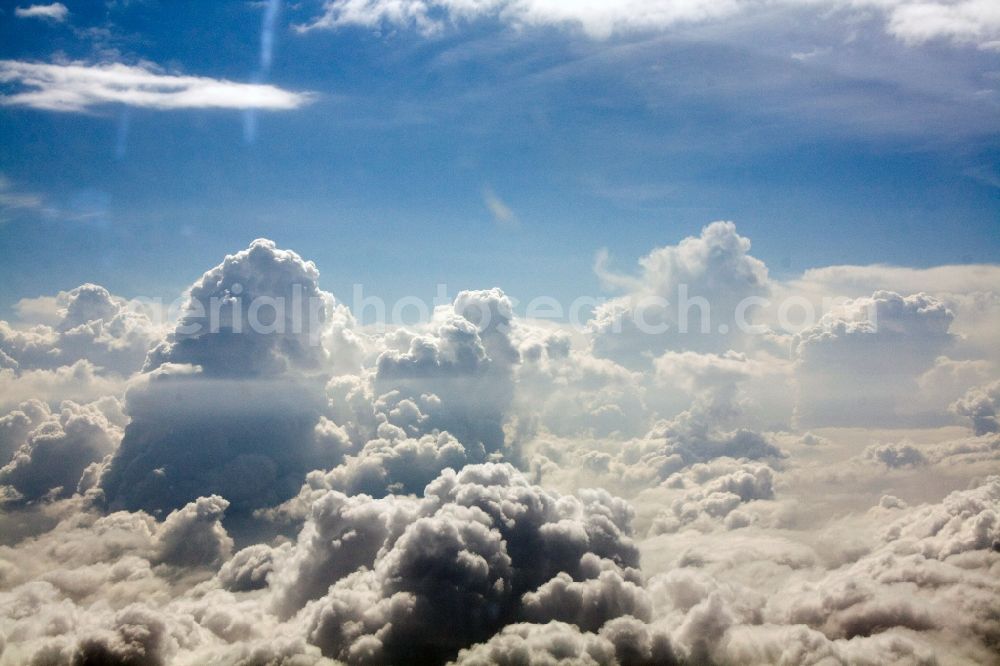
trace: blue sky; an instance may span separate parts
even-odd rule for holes
[[[26,85],[22,77],[1,83],[0,162],[0,308],[90,280],[125,296],[174,296],[220,256],[264,235],[318,263],[324,287],[345,298],[354,282],[381,296],[431,295],[440,281],[452,290],[498,285],[521,299],[543,294],[566,298],[600,292],[591,268],[596,251],[607,247],[616,266],[627,268],[654,247],[676,242],[714,219],[733,220],[774,273],[791,275],[819,265],[884,263],[912,266],[996,262],[1000,254],[1000,54],[990,41],[990,23],[972,38],[945,32],[916,40],[879,13],[778,5],[715,19],[647,24],[597,35],[588,20],[516,22],[503,13],[456,18],[440,7],[436,28],[383,16],[371,25],[346,24],[299,31],[325,13],[320,2],[275,3],[273,63],[260,71],[265,2],[150,2],[66,2],[62,17],[19,16],[29,3],[4,3],[0,21],[0,61],[95,67],[118,63],[155,72],[270,85],[310,97],[293,109],[150,108],[127,102],[56,111],[13,101]]]

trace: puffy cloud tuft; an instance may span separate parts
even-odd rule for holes
[[[976,435],[1000,432],[1000,423],[997,418],[997,413],[1000,408],[1000,380],[985,386],[971,389],[968,393],[951,406],[951,411],[960,416],[968,418],[971,422]]]
[[[31,403],[24,405],[28,412],[17,410],[6,417],[6,435],[23,435],[23,442],[8,463],[0,469],[0,486],[6,486],[9,496],[26,502],[46,497],[67,497],[76,492],[81,476],[88,465],[98,462],[113,452],[123,433],[112,419],[118,403],[112,398],[85,405],[65,401],[57,414],[51,414],[43,404]],[[111,410],[112,418],[108,416],[107,410]]]
[[[191,567],[191,566],[219,564],[230,557],[233,542],[220,523],[229,502],[218,496],[200,498],[168,516],[157,532],[156,544],[158,561],[175,566]]]
[[[310,635],[328,656],[349,662],[441,660],[455,655],[460,648],[488,639],[496,630],[523,614],[561,616],[577,596],[608,600],[588,617],[598,626],[625,613],[648,615],[650,611],[637,570],[638,554],[629,535],[631,515],[628,505],[602,491],[581,491],[578,496],[557,496],[529,483],[511,465],[487,464],[466,466],[461,471],[447,470],[430,483],[420,499],[351,497],[329,490],[315,501],[294,547],[277,561],[269,579],[279,613],[289,617],[299,609],[309,619]]]

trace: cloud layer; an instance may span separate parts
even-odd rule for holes
[[[601,0],[593,2],[564,3],[551,0],[402,0],[326,0],[323,14],[301,29],[306,30],[354,25],[376,27],[385,24],[407,27],[412,26],[425,33],[438,33],[450,24],[492,17],[517,27],[554,25],[578,27],[592,37],[605,38],[619,33],[660,31],[679,25],[714,22],[757,12],[773,11],[775,7],[792,11],[839,12],[848,17],[871,11],[884,17],[885,31],[902,41],[915,44],[936,40],[975,44],[984,49],[1000,49],[1000,14],[989,0],[930,1],[902,0],[784,0],[775,3],[758,0]]]
[[[633,272],[596,268],[614,294],[582,328],[520,317],[511,298],[498,288],[464,291],[413,326],[360,326],[348,308],[321,287],[318,267],[264,238],[222,259],[188,287],[183,311],[165,327],[141,308],[93,284],[20,303],[20,320],[0,323],[0,503],[0,663],[287,664],[549,664],[997,663],[1000,550],[1000,495],[996,336],[1000,307],[996,267],[949,267],[919,271],[874,266],[820,268],[788,281],[774,278],[732,223],[718,222],[675,244],[652,249]],[[709,305],[710,327],[682,331],[672,299],[680,287]],[[815,322],[786,326],[780,305],[815,306]],[[746,298],[757,299],[742,329],[733,311]],[[623,325],[640,311],[658,332]]]

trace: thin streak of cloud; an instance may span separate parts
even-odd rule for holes
[[[19,189],[8,179],[0,173],[0,224],[10,220],[15,213],[27,211],[41,211],[44,207],[44,200],[40,195]]]
[[[963,171],[965,175],[982,184],[998,189],[1000,189],[1000,172],[987,165],[977,165],[969,168]]]
[[[494,221],[498,226],[508,228],[515,228],[519,226],[519,220],[515,212],[488,186],[483,188],[483,201],[490,212]]]
[[[18,84],[27,90],[0,97],[1,104],[64,112],[80,112],[104,105],[114,104],[162,110],[189,109],[199,108],[289,110],[298,108],[308,103],[313,96],[308,93],[290,91],[271,85],[241,83],[223,79],[159,73],[149,64],[132,66],[119,63],[89,64],[78,62],[63,64],[47,64],[3,59],[0,63],[0,82]]]
[[[17,220],[42,220],[50,222],[104,224],[108,222],[110,196],[105,193],[95,190],[78,190],[71,193],[60,202],[55,199],[51,193],[41,193],[27,189],[7,178],[4,174],[0,174],[0,225]]]

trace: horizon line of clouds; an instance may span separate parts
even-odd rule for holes
[[[60,2],[57,2],[46,5],[38,4],[33,4],[26,7],[16,7],[14,12],[16,17],[21,18],[36,18],[50,20],[59,23],[64,22],[68,16],[69,12],[68,8]]]
[[[113,62],[91,64],[81,61],[62,63],[42,63],[17,60],[0,60],[0,83],[18,84],[27,90],[0,96],[0,105],[25,107],[58,112],[85,112],[97,107],[114,104],[159,110],[202,109],[254,109],[276,111],[297,109],[315,100],[315,93],[290,91],[271,84],[240,82],[203,76],[162,73],[154,64],[146,62],[135,65]]]
[[[495,18],[516,28],[548,26],[569,26],[579,28],[590,38],[605,39],[621,33],[659,31],[681,25],[725,20],[751,11],[776,7],[789,9],[814,8],[822,14],[839,11],[852,12],[866,18],[871,10],[884,15],[886,33],[910,46],[943,39],[956,44],[973,44],[982,50],[1000,51],[1000,7],[992,0],[843,0],[597,0],[585,3],[568,3],[549,0],[325,0],[322,14],[309,22],[293,26],[298,33],[351,26],[376,29],[386,25],[416,30],[427,37],[438,34],[451,25],[486,18]]]

